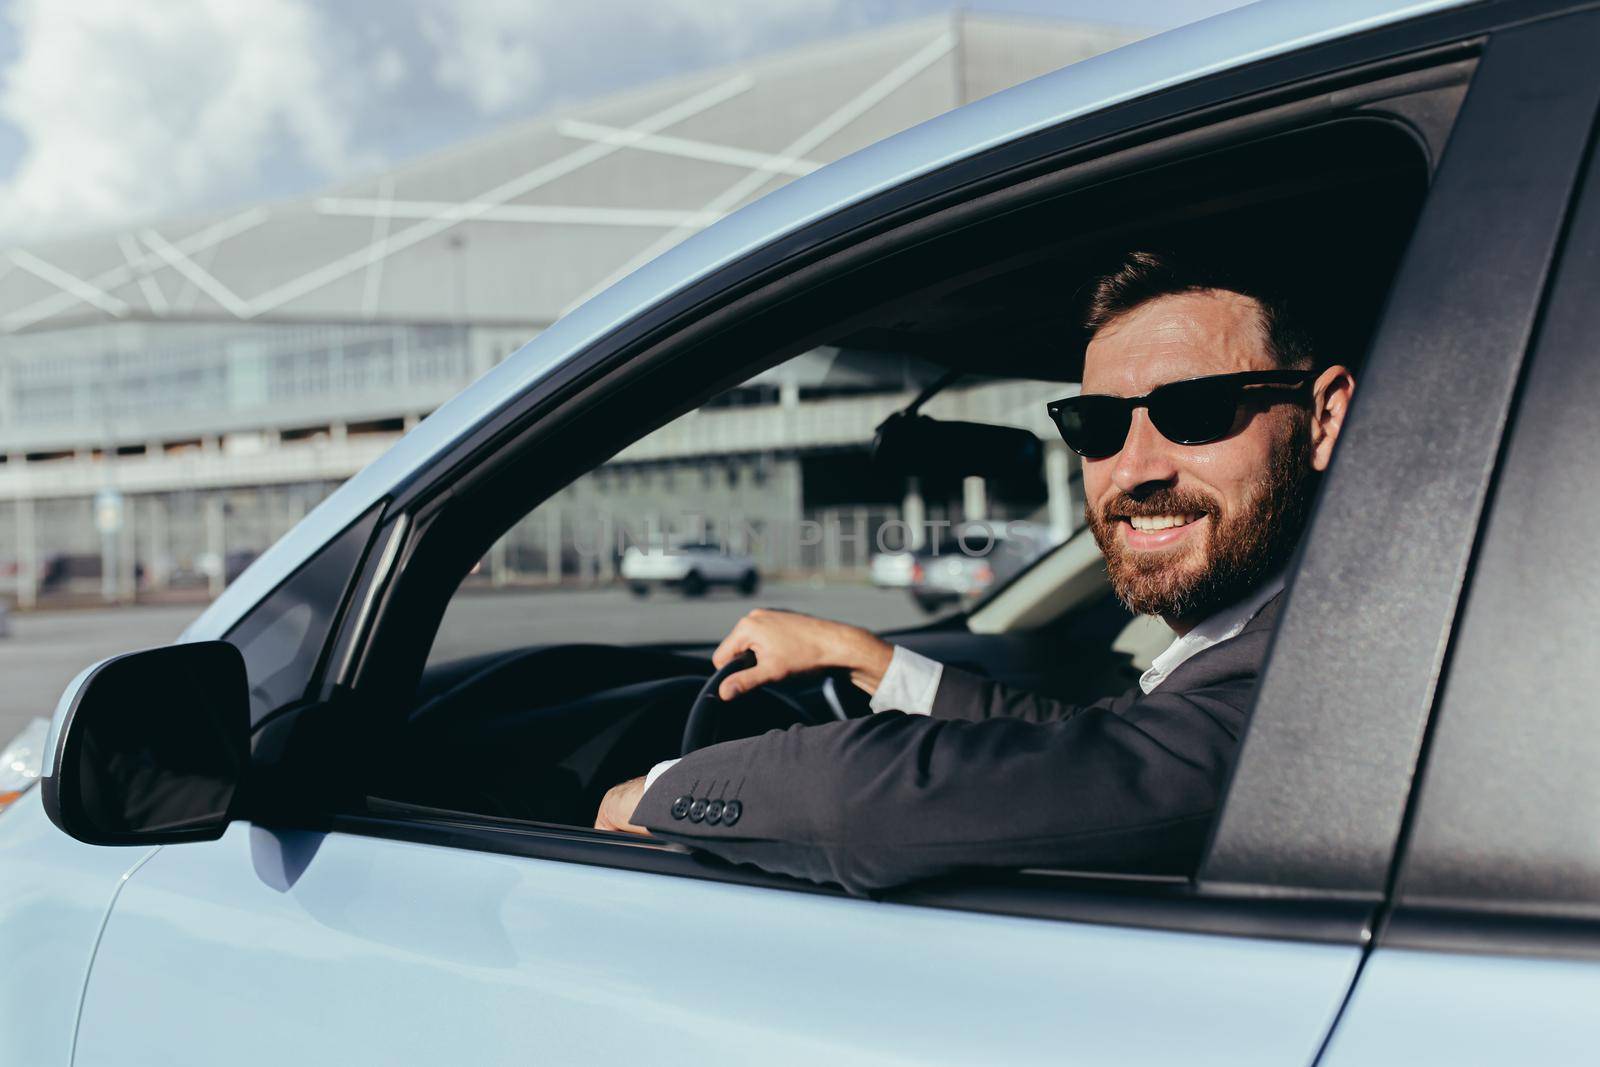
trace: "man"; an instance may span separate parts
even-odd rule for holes
[[[852,721],[786,730],[707,747],[609,791],[595,826],[677,839],[733,861],[843,886],[857,893],[971,866],[1105,867],[1182,874],[1196,864],[1236,751],[1281,599],[1286,566],[1306,519],[1316,478],[1328,465],[1353,392],[1354,378],[1344,365],[1318,366],[1320,354],[1286,302],[1217,268],[1164,253],[1134,252],[1090,285],[1082,394],[1050,405],[1051,416],[1082,460],[1087,515],[1116,593],[1132,611],[1160,616],[1178,636],[1127,694],[1081,707],[1006,687],[893,646],[857,627],[784,611],[752,611],[739,622],[712,656],[718,667],[751,648],[758,664],[723,681],[722,699],[797,673],[840,667],[871,697],[873,715]]]

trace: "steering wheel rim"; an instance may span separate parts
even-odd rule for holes
[[[746,650],[713,673],[701,689],[692,704],[685,724],[680,755],[686,755],[711,743],[711,738],[717,715],[724,703],[718,695],[719,686],[728,676],[756,665],[757,659],[754,650]],[[772,689],[763,688],[759,691],[789,708],[801,722],[810,724],[813,718],[802,705],[791,697]]]

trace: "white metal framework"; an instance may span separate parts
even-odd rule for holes
[[[229,506],[204,507],[205,527],[190,539],[218,556],[242,540],[259,549],[304,507],[273,510],[261,527],[229,537],[222,527],[250,509],[239,495],[253,488],[335,484],[367,463],[402,431],[567,311],[686,237],[798,176],[946,110],[1133,39],[1128,32],[1102,27],[957,15],[917,21],[628,92],[538,119],[305,200],[256,206],[212,219],[157,222],[97,236],[0,251],[0,564],[16,560],[18,598],[28,602],[43,550],[86,552],[77,508],[108,487],[130,496],[132,521],[149,511],[159,554],[182,555],[166,543],[182,532],[162,499],[173,494],[231,494]],[[837,407],[828,440],[865,432],[850,401],[820,399],[807,425],[821,425]]]

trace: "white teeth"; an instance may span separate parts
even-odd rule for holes
[[[1199,516],[1189,515],[1168,515],[1164,516],[1131,516],[1128,520],[1135,530],[1144,531],[1156,531],[1186,524],[1195,520]]]

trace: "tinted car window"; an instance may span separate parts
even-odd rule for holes
[[[347,591],[371,539],[383,505],[376,506],[344,530],[267,597],[229,632],[225,639],[239,648],[245,660],[250,687],[251,722],[255,723],[271,711],[304,695]]]

